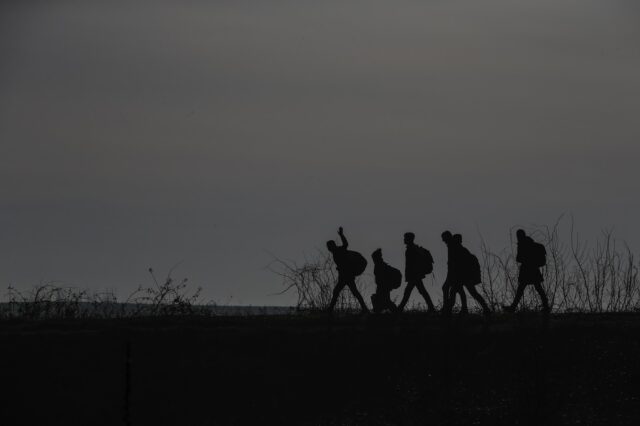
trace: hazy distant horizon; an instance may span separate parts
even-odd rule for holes
[[[553,223],[562,213],[575,214],[577,228],[589,237],[609,226],[637,252],[640,247],[640,200],[638,196],[640,145],[640,7],[630,0],[542,1],[300,1],[176,2],[143,0],[126,2],[9,0],[0,3],[0,73],[0,285],[26,288],[51,279],[94,290],[113,289],[121,296],[150,281],[147,270],[151,266],[161,275],[181,261],[175,275],[203,288],[203,299],[225,304],[286,305],[295,302],[295,295],[273,296],[282,289],[279,278],[264,269],[275,256],[300,260],[335,237],[338,226],[343,226],[353,248],[368,256],[378,246],[392,265],[403,266],[402,233],[410,230],[434,254],[438,282],[426,286],[438,296],[446,260],[440,233],[447,228],[463,234],[466,246],[477,252],[480,232],[496,251],[508,245],[510,227]]]

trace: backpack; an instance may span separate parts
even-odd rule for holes
[[[387,281],[390,289],[397,289],[401,286],[402,282],[402,275],[401,271],[389,265],[386,265],[385,272],[385,278]]]
[[[362,274],[365,270],[367,265],[367,261],[363,255],[357,252],[348,250],[347,249],[345,258],[347,265],[348,273],[354,276],[358,276]]]
[[[469,277],[468,275],[469,284],[476,285],[482,282],[481,275],[481,269],[478,258],[474,255],[468,252],[468,271]]]
[[[434,262],[431,253],[426,249],[420,246],[417,247],[420,261],[419,265],[421,273],[425,276],[429,274],[433,271],[433,264]]]
[[[542,267],[546,265],[546,249],[544,245],[540,243],[536,242],[532,242],[531,247],[531,264],[537,267]]]
[[[481,275],[481,267],[478,258],[463,246],[458,246],[456,253],[456,268],[459,274],[460,284],[465,285],[475,285],[480,284],[482,280]]]

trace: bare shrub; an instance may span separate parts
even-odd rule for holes
[[[186,278],[176,282],[172,277],[173,267],[163,281],[158,281],[151,267],[149,269],[154,285],[149,287],[139,286],[122,304],[112,292],[92,293],[85,290],[63,285],[57,282],[42,283],[27,291],[21,291],[10,285],[5,296],[6,303],[0,305],[0,318],[18,318],[34,320],[49,319],[110,318],[118,318],[138,316],[157,316],[176,315],[211,314],[211,310],[205,308],[199,304],[201,288],[199,287],[192,291],[188,287]]]
[[[600,238],[592,248],[587,242],[582,242],[572,227],[571,240],[571,253],[574,263],[574,280],[575,295],[574,300],[577,310],[592,312],[617,312],[630,310],[638,307],[639,302],[638,269],[634,255],[625,243],[623,249],[619,248],[611,230],[603,230]]]
[[[14,316],[32,319],[55,318],[77,318],[82,317],[83,313],[81,308],[81,304],[88,301],[88,293],[84,290],[79,290],[75,288],[61,286],[54,282],[48,282],[39,284],[30,290],[25,292],[21,292],[13,286],[9,286],[6,298],[8,301],[5,316]]]
[[[198,303],[202,288],[199,287],[191,293],[187,286],[188,280],[186,277],[180,281],[175,281],[171,276],[175,266],[168,273],[164,281],[160,282],[156,277],[152,268],[148,269],[154,283],[152,287],[140,287],[129,296],[126,303],[132,303],[136,306],[135,315],[191,315],[196,313],[195,305]]]

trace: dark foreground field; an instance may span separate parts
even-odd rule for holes
[[[486,327],[479,318],[445,320],[441,318],[415,314],[401,317],[279,317],[110,320],[79,322],[0,322],[0,384],[2,391],[0,418],[1,425],[126,425],[127,395],[130,425],[245,425],[268,424],[314,425],[541,424],[640,425],[640,315],[553,316],[547,325],[540,315],[497,317]],[[129,345],[129,385],[127,381],[127,341]]]

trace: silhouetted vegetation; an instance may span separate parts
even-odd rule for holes
[[[36,320],[51,319],[121,318],[130,317],[206,314],[210,311],[199,309],[201,287],[194,290],[188,288],[188,278],[177,281],[172,277],[173,267],[162,282],[158,280],[152,268],[148,269],[154,285],[140,286],[125,299],[120,302],[112,292],[95,293],[54,282],[40,284],[27,291],[21,291],[12,286],[8,287],[4,305],[0,305],[0,316],[6,318],[20,318]]]

